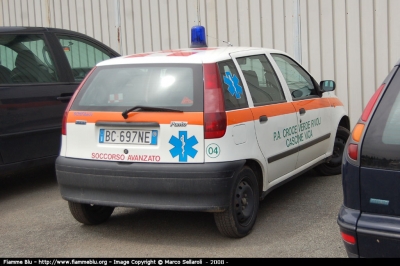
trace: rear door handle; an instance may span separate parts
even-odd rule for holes
[[[72,96],[61,96],[56,98],[58,99],[56,100],[63,101],[69,101],[70,100]]]
[[[299,114],[302,115],[306,113],[306,110],[304,108],[300,108],[299,110]]]
[[[268,121],[268,117],[264,115],[260,116],[259,119],[260,123],[264,123]]]
[[[62,94],[58,97],[56,99],[64,103],[69,102],[72,97],[73,93],[60,93]]]

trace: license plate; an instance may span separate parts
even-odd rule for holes
[[[99,139],[99,143],[112,144],[128,144],[149,145],[157,145],[158,130],[136,130],[114,129],[100,129]]]

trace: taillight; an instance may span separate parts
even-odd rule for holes
[[[382,84],[374,94],[369,101],[362,114],[361,119],[362,121],[366,122],[368,119],[376,102],[382,91],[385,86],[385,84]]]
[[[350,158],[356,161],[358,158],[358,145],[356,144],[349,144],[348,149],[348,154]]]
[[[220,138],[224,136],[226,132],[227,122],[224,99],[221,81],[218,66],[217,64],[203,64],[204,82],[204,138],[209,139]]]
[[[361,138],[361,137],[365,126],[366,125],[358,123],[360,124],[357,124],[353,130],[352,135],[352,137],[355,142],[359,142]]]
[[[93,67],[92,69],[86,76],[75,91],[68,104],[64,112],[63,118],[62,121],[62,135],[66,135],[66,127],[68,114],[71,107],[76,97],[80,90],[81,89],[88,78],[95,69],[97,67]]]
[[[66,135],[66,125],[67,121],[68,113],[67,109],[68,110],[70,109],[70,105],[68,105],[64,113],[62,121],[62,135]],[[72,98],[70,101],[71,103]]]
[[[348,154],[350,158],[356,161],[358,160],[358,149],[359,145],[358,144],[360,141],[365,128],[365,124],[363,123],[367,122],[377,101],[383,90],[385,86],[384,82],[373,95],[370,99],[367,105],[364,109],[361,118],[359,122],[355,127],[352,132],[352,143],[348,145],[347,150]]]
[[[358,123],[355,127],[352,132],[352,141],[356,143],[350,143],[347,148],[347,151],[350,158],[356,161],[358,160],[358,142],[360,141],[362,134],[364,130],[365,125],[360,123]]]
[[[349,234],[347,234],[343,232],[341,232],[342,239],[346,242],[353,245],[356,244],[356,240],[355,237]]]

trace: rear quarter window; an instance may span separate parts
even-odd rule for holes
[[[225,107],[227,111],[232,110],[246,108],[248,107],[248,103],[244,89],[243,84],[236,67],[232,60],[229,60],[218,63],[220,73],[221,81],[224,97],[225,103]],[[237,92],[237,89],[242,90]],[[229,80],[230,82],[226,82]]]
[[[400,88],[400,74],[397,69],[392,79],[379,103],[366,131],[361,150],[361,166],[365,167],[378,168],[392,170],[400,170]]]
[[[89,78],[75,100],[71,110],[123,111],[135,106],[166,107],[184,111],[194,111],[198,112],[203,110],[203,80],[202,65],[188,64],[133,64],[129,65],[107,66],[98,67]]]

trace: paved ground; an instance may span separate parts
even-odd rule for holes
[[[260,204],[259,215],[253,232],[247,237],[240,239],[231,239],[220,236],[211,213],[159,211],[122,208],[117,208],[107,223],[96,226],[84,226],[74,220],[69,211],[67,203],[60,196],[54,171],[34,172],[28,174],[0,179],[0,236],[0,258],[32,257],[36,258],[51,257],[76,258],[82,257],[99,258],[123,257],[134,258],[265,258],[283,257],[288,258],[347,258],[336,221],[338,211],[342,201],[341,175],[322,177],[311,171],[273,191]]]

